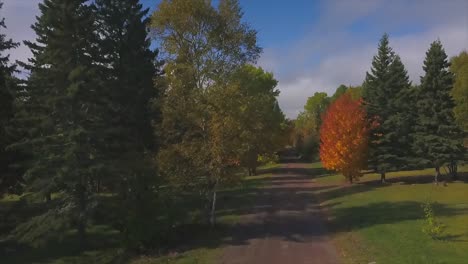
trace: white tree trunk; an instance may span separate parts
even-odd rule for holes
[[[211,226],[214,226],[215,224],[215,217],[216,203],[216,199],[217,193],[215,189],[213,192],[211,208],[210,215],[210,222]]]

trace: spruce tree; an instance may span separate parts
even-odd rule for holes
[[[11,49],[15,48],[20,44],[13,42],[13,39],[8,39],[6,35],[1,33],[6,27],[4,17],[0,21],[0,196],[9,189],[15,186],[18,182],[18,177],[12,171],[10,167],[12,163],[11,155],[13,155],[11,151],[7,151],[7,146],[11,144],[12,136],[8,133],[8,129],[11,125],[11,120],[13,116],[14,90],[14,85],[15,83],[13,74],[16,68],[16,65],[10,63],[9,55],[5,54]],[[0,2],[0,10],[2,7],[4,3]]]
[[[40,13],[36,22],[32,27],[37,35],[36,42],[25,42],[34,55],[26,67],[31,71],[27,84],[28,100],[24,104],[24,113],[16,117],[18,123],[22,124],[25,136],[11,147],[16,148],[31,149],[32,159],[25,176],[30,192],[50,198],[52,192],[60,193],[44,214],[35,217],[17,228],[16,233],[21,241],[38,242],[56,233],[49,230],[73,227],[77,229],[81,246],[84,246],[86,239],[86,229],[93,198],[92,191],[89,187],[94,175],[103,167],[102,136],[104,130],[102,119],[104,101],[100,96],[100,87],[93,57],[97,56],[94,17],[90,7],[85,0],[46,0],[39,5]]]
[[[408,75],[399,57],[393,51],[389,44],[389,37],[385,33],[380,42],[378,49],[378,53],[373,59],[371,71],[366,74],[366,78],[363,87],[363,96],[367,112],[368,118],[371,124],[371,131],[369,149],[369,167],[381,174],[381,181],[385,183],[385,175],[387,172],[399,169],[403,167],[409,155],[409,116],[405,115],[408,102],[406,96],[410,87]]]
[[[111,177],[103,179],[105,185],[113,188],[122,202],[122,217],[127,246],[138,247],[153,240],[155,234],[154,217],[155,212],[154,203],[155,198],[154,190],[157,184],[156,169],[152,161],[158,148],[154,136],[152,122],[158,123],[158,109],[151,107],[153,102],[157,101],[159,81],[156,86],[152,83],[162,74],[158,70],[161,63],[156,60],[157,51],[151,51],[147,28],[149,9],[144,9],[138,0],[96,0],[95,5],[100,39],[99,43],[100,53],[104,67],[102,76],[108,100],[108,116],[105,120],[108,132],[106,136],[107,146],[106,152]]]
[[[453,75],[449,70],[450,63],[448,62],[446,53],[440,41],[434,41],[427,52],[423,67],[425,75],[421,77],[421,84],[417,92],[418,99],[417,106],[418,112],[413,145],[416,154],[423,158],[426,164],[435,168],[435,180],[436,184],[440,175],[440,167],[457,161],[463,158],[464,149],[462,144],[463,136],[461,129],[455,122],[453,110],[455,105],[451,93],[453,86]]]

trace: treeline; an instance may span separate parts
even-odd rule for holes
[[[290,145],[294,146],[304,159],[309,160],[315,160],[318,158],[320,142],[320,128],[322,124],[322,117],[328,109],[329,106],[333,103],[341,96],[346,93],[350,94],[352,98],[356,99],[361,97],[362,89],[360,86],[356,87],[350,86],[340,85],[336,90],[332,96],[328,96],[328,94],[324,92],[316,92],[313,96],[309,97],[304,107],[304,109],[290,125],[289,140]]]
[[[88,226],[99,220],[120,231],[122,241],[127,248],[137,250],[152,248],[180,223],[184,223],[185,213],[174,213],[177,202],[193,202],[194,196],[201,201],[198,206],[203,215],[200,220],[215,224],[216,194],[222,187],[237,183],[244,173],[239,170],[244,167],[254,172],[259,163],[259,155],[270,156],[282,146],[285,118],[277,102],[277,83],[272,74],[253,66],[263,50],[257,44],[257,32],[242,20],[242,11],[237,0],[221,0],[216,8],[208,1],[163,0],[152,14],[137,0],[122,1],[118,0],[46,0],[39,4],[40,14],[32,27],[37,36],[34,42],[25,42],[34,56],[27,62],[12,63],[6,53],[19,45],[2,34],[0,38],[0,175],[1,194],[11,193],[22,194],[23,203],[41,205],[34,216],[14,229],[11,234],[12,239],[37,246],[60,237],[69,229],[76,229],[82,248],[86,246]],[[18,79],[15,74],[18,64],[26,70],[28,76]],[[160,49],[155,49],[153,43],[159,44]],[[110,208],[106,200],[112,200]]]
[[[435,167],[435,183],[441,174],[440,169],[445,166],[453,179],[457,179],[457,165],[466,159],[466,147],[463,143],[466,132],[466,104],[468,97],[468,83],[466,79],[468,72],[468,59],[466,51],[453,58],[450,64],[440,41],[433,42],[428,50],[423,64],[424,74],[419,85],[413,85],[409,80],[408,74],[400,58],[389,45],[389,36],[385,34],[379,44],[377,55],[373,58],[371,70],[367,74],[361,89],[362,98],[354,96],[354,102],[348,102],[344,99],[336,103],[324,117],[327,126],[322,128],[320,155],[326,167],[340,171],[351,181],[359,176],[362,169],[369,169],[379,174],[383,183],[387,172],[409,169]],[[345,105],[362,106],[365,110],[365,117],[360,114],[348,115],[350,107]],[[343,116],[354,121],[341,126]],[[366,120],[366,128],[362,127],[362,119]],[[339,130],[346,130],[347,135],[337,136],[345,132]],[[340,87],[336,93],[346,90]],[[361,141],[362,137],[367,138],[367,142]],[[335,136],[334,140],[329,139],[330,135]]]

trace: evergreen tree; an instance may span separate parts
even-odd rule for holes
[[[45,196],[50,200],[50,192],[59,192],[58,198],[50,205],[45,213],[34,218],[15,229],[20,241],[37,242],[57,233],[49,229],[67,228],[71,225],[77,228],[80,244],[84,246],[86,238],[86,228],[93,199],[92,191],[89,184],[96,172],[101,170],[103,155],[101,148],[104,128],[102,126],[104,101],[101,97],[98,74],[93,58],[97,56],[94,18],[91,8],[82,0],[46,0],[39,5],[40,13],[36,22],[32,27],[37,35],[36,42],[24,42],[34,53],[29,65],[25,65],[30,71],[30,76],[27,82],[28,101],[24,103],[24,111],[15,118],[23,126],[24,137],[11,147],[16,148],[31,149],[33,157],[25,176],[30,192]]]
[[[370,137],[369,150],[369,166],[381,175],[381,181],[385,183],[385,174],[387,172],[399,169],[403,167],[405,163],[405,159],[409,156],[409,117],[405,114],[408,102],[406,95],[410,87],[408,75],[399,57],[395,55],[389,44],[388,34],[385,34],[381,40],[378,49],[378,53],[373,59],[371,72],[366,74],[366,78],[363,87],[363,97],[365,101],[366,108],[369,122],[373,123]]]
[[[434,41],[427,52],[423,68],[426,74],[421,77],[421,84],[418,90],[418,103],[417,101],[418,113],[413,147],[416,153],[423,158],[427,165],[432,165],[435,169],[435,183],[440,175],[440,167],[445,164],[452,163],[463,158],[464,149],[462,143],[463,134],[460,128],[455,122],[453,110],[455,105],[451,93],[453,86],[453,75],[449,70],[450,63],[448,62],[446,54],[440,41]]]
[[[11,157],[13,154],[9,151],[6,150],[7,146],[11,144],[12,136],[8,133],[8,129],[11,125],[11,120],[13,116],[13,109],[14,97],[13,92],[15,84],[13,74],[16,68],[16,64],[10,64],[9,55],[5,54],[9,50],[17,47],[20,44],[13,42],[13,39],[7,39],[6,35],[0,32],[0,196],[9,189],[18,184],[18,177],[12,171],[10,167],[12,163]],[[0,30],[6,29],[5,20],[4,18],[0,20]],[[4,3],[0,2],[0,10],[2,7]]]
[[[154,235],[153,214],[158,211],[154,209],[154,191],[156,184],[156,170],[151,162],[157,149],[157,144],[154,140],[152,122],[158,123],[158,108],[151,108],[157,112],[150,111],[150,106],[157,98],[159,81],[155,89],[153,79],[161,74],[157,69],[162,65],[156,61],[157,52],[151,50],[147,31],[148,17],[148,9],[143,9],[138,0],[96,0],[95,4],[100,38],[99,44],[103,65],[104,84],[109,103],[108,116],[105,120],[108,133],[106,137],[108,147],[106,151],[111,176],[104,180],[104,184],[114,189],[122,200],[122,205],[121,219],[128,245],[134,247],[138,247],[150,241]]]

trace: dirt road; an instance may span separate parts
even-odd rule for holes
[[[263,187],[258,190],[258,197],[248,213],[243,216],[240,225],[236,228],[232,243],[224,249],[220,264],[259,264],[263,263],[270,264],[332,264],[339,263],[338,255],[328,236],[323,220],[319,203],[313,192],[323,187],[319,186],[313,182],[314,171],[305,169],[304,164],[294,163],[285,164],[274,173],[273,177],[265,183]],[[241,242],[236,244],[236,240]]]

